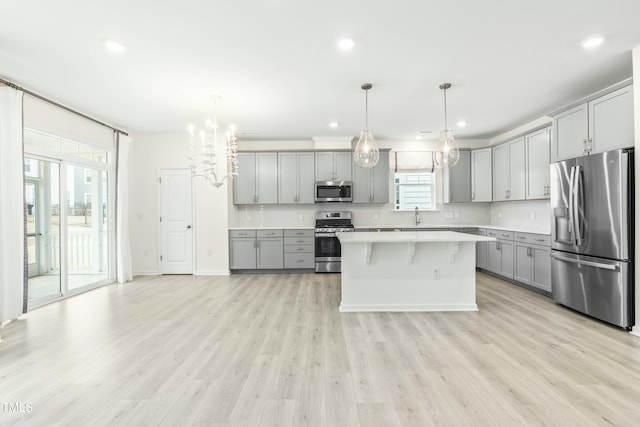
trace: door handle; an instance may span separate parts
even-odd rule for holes
[[[186,228],[186,229],[190,229],[193,227],[191,225],[187,225]]]
[[[607,264],[590,261],[573,259],[574,258],[569,258],[552,252],[551,256],[552,258],[563,261],[575,264],[595,267],[613,271],[617,270],[617,265],[613,264]]]
[[[580,200],[581,178],[581,166],[575,166],[575,184],[573,189],[574,191],[574,201],[573,205],[574,211],[574,228],[576,244],[580,247],[583,243],[580,227],[580,218],[579,214],[580,210]]]

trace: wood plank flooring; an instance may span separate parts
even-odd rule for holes
[[[271,275],[233,275],[229,277],[176,276],[140,277],[125,285],[112,285],[37,309],[3,329],[0,347],[0,425],[141,426],[464,426],[469,425],[640,426],[640,340],[620,329],[595,321],[553,303],[550,299],[486,275],[478,274],[477,300],[480,312],[462,313],[339,313],[340,276],[335,274]],[[23,412],[16,412],[15,403],[21,404]]]

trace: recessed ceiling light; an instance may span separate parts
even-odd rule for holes
[[[104,43],[105,47],[111,51],[116,53],[120,53],[126,51],[126,47],[120,43],[116,41],[112,40],[105,40]]]
[[[462,120],[460,121],[458,121],[457,124],[458,127],[465,127],[467,124],[467,122]]]
[[[594,36],[587,39],[582,43],[582,47],[585,48],[589,49],[597,47],[601,45],[604,41],[604,37],[597,35],[599,36]]]
[[[338,42],[338,47],[342,50],[346,51],[351,49],[354,47],[355,43],[353,39],[351,38],[346,37],[341,39]]]
[[[339,123],[337,122],[330,122],[329,125],[329,127],[333,128],[337,128],[339,125]]]

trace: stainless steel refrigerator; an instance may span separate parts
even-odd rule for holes
[[[628,329],[634,324],[633,297],[634,206],[633,199],[633,149],[621,149],[553,163],[551,168],[552,251],[551,256],[552,294],[555,301],[573,309],[602,320]]]

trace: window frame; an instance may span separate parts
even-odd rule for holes
[[[415,210],[415,206],[402,208],[403,203],[399,200],[400,186],[410,187],[411,186],[426,186],[430,187],[431,200],[425,202],[430,202],[428,207],[418,207],[418,211],[437,211],[437,186],[436,171],[428,169],[419,169],[415,170],[404,170],[393,173],[394,193],[393,195],[394,199],[394,212],[406,212]],[[430,176],[430,183],[426,183],[422,184],[418,183],[414,184],[408,183],[402,183],[398,182],[398,175],[409,175],[411,174],[424,174]]]

